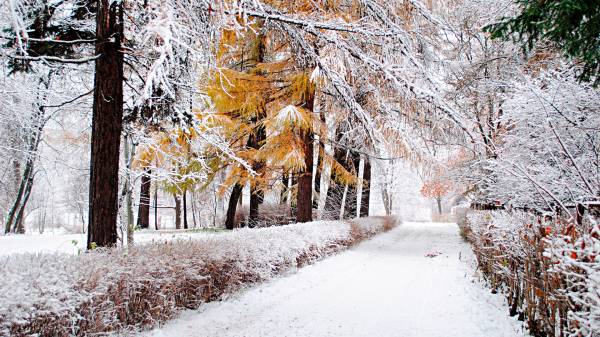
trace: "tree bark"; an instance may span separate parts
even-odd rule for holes
[[[300,223],[303,222],[308,222],[312,221],[312,179],[313,157],[313,146],[311,132],[307,131],[303,131],[302,137],[303,141],[303,145],[305,166],[305,170],[299,174],[298,181],[297,206],[296,221]]]
[[[437,206],[438,210],[438,214],[441,215],[442,213],[441,197],[436,197]]]
[[[248,221],[249,227],[254,227],[258,221],[259,213],[259,205],[263,202],[264,196],[258,185],[255,182],[250,185],[250,205]],[[251,134],[248,140],[248,147],[258,150],[266,139],[266,131],[264,126],[257,126],[255,133]],[[264,166],[264,163],[257,161],[252,164],[253,170],[259,174],[259,178],[262,174],[262,170]]]
[[[180,229],[182,228],[181,215],[181,196],[177,194],[175,194],[173,195],[175,202],[175,227],[176,229]]]
[[[151,169],[146,168],[141,178],[140,193],[138,209],[137,227],[145,229],[149,228],[150,217],[151,179]]]
[[[185,190],[184,189],[182,199],[183,197],[183,228],[185,229],[189,229],[187,215],[187,191]]]
[[[365,158],[363,177],[363,182],[362,199],[360,211],[360,217],[368,217],[369,215],[370,200],[371,186],[370,182],[371,180],[371,167],[370,162],[368,157]]]
[[[226,229],[233,230],[235,223],[235,217],[237,208],[238,200],[242,198],[240,198],[243,190],[243,186],[239,184],[235,184],[231,193],[228,205],[228,209],[227,209],[225,225]]]
[[[123,31],[123,11],[121,2],[108,0],[97,0],[96,27],[96,39],[95,54],[100,56],[95,62],[95,71],[91,144],[90,183],[89,212],[87,247],[91,249],[97,246],[102,247],[115,246],[117,239],[118,179],[119,158],[123,111],[123,55],[120,50]]]
[[[298,180],[297,202],[296,221],[300,223],[312,221],[312,182],[314,154],[313,151],[314,147],[312,133],[312,129],[310,130],[301,130],[301,137],[303,145],[304,157],[304,162],[305,166],[304,171],[299,173]],[[314,108],[314,96],[307,93],[304,108],[312,113]]]

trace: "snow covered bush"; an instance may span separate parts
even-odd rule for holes
[[[325,221],[257,229],[243,229],[201,238],[140,245],[129,249],[100,250],[76,256],[60,254],[27,254],[11,255],[0,259],[0,272],[3,276],[3,283],[0,289],[0,336],[70,336],[103,335],[116,331],[147,328],[172,317],[181,309],[196,308],[202,303],[217,300],[243,287],[266,280],[345,249],[362,240],[392,228],[398,221],[393,217],[374,217],[346,222],[338,221]]]
[[[600,252],[600,231],[597,221],[588,217],[583,225],[576,225],[571,222],[545,216],[538,216],[522,212],[492,211],[472,211],[468,216],[466,235],[472,244],[477,258],[478,266],[494,290],[500,290],[507,295],[511,315],[519,315],[519,319],[526,320],[533,336],[584,336],[593,337],[600,335],[600,264],[597,257]]]

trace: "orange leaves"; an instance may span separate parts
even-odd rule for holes
[[[448,194],[452,190],[452,186],[450,182],[441,180],[431,180],[425,182],[422,187],[420,192],[424,196],[428,198],[437,198],[442,197]]]

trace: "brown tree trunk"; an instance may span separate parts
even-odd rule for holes
[[[312,179],[313,157],[313,146],[312,133],[309,131],[303,131],[302,135],[305,167],[304,172],[299,173],[298,180],[297,204],[296,221],[300,223],[312,221]],[[312,98],[306,108],[310,111],[312,111]]]
[[[182,225],[181,220],[181,196],[177,194],[174,195],[175,205],[175,227],[176,229],[180,229],[182,228],[181,225]]]
[[[140,195],[139,201],[138,210],[137,226],[144,229],[149,228],[150,216],[150,211],[151,175],[151,169],[145,169],[143,174],[141,178]]]
[[[361,199],[362,199],[360,213],[360,217],[369,217],[369,203],[371,187],[370,181],[371,179],[371,167],[370,162],[367,156],[364,163],[363,182],[363,187]]]
[[[95,246],[114,246],[117,241],[118,175],[123,110],[123,55],[120,50],[123,31],[122,21],[123,15],[121,2],[106,0],[97,0],[96,27],[96,43],[95,54],[100,56],[95,63],[95,71],[91,146],[90,185],[88,233],[87,248],[91,249]]]
[[[241,195],[243,190],[243,186],[239,184],[235,184],[231,193],[228,205],[228,209],[227,209],[225,225],[226,229],[233,230],[235,223],[235,217],[237,208],[238,200],[241,199]]]

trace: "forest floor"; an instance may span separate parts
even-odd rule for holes
[[[461,239],[456,224],[426,223],[406,223],[350,250],[301,269],[295,273],[258,286],[222,301],[202,305],[200,310],[184,312],[178,319],[169,322],[160,328],[143,333],[143,337],[195,337],[210,336],[215,337],[234,336],[239,337],[330,336],[465,337],[506,337],[529,336],[515,317],[510,317],[502,295],[494,294],[483,284],[477,271],[470,246]]]

